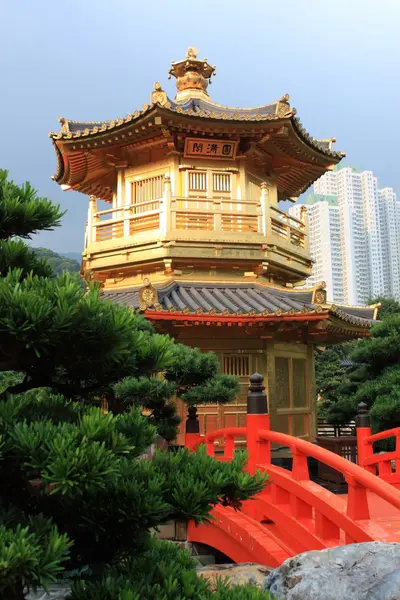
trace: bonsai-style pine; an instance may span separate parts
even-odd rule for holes
[[[196,576],[192,559],[185,551],[157,541],[150,533],[154,527],[172,518],[191,519],[200,522],[208,519],[213,506],[220,503],[238,508],[241,502],[261,490],[266,478],[244,474],[245,456],[238,453],[232,463],[217,463],[201,452],[192,454],[184,450],[156,454],[153,460],[142,459],[157,432],[167,431],[172,438],[177,419],[168,399],[176,393],[191,403],[231,400],[237,389],[235,380],[217,375],[215,358],[176,344],[170,338],[155,334],[148,321],[122,307],[103,301],[95,287],[85,288],[67,273],[55,279],[48,265],[15,238],[28,238],[34,232],[58,226],[62,214],[48,200],[39,198],[28,184],[20,187],[7,180],[6,172],[0,172],[0,247],[1,261],[0,294],[0,453],[0,598],[23,600],[29,588],[45,585],[63,575],[73,582],[70,600],[107,600],[260,599],[268,596],[250,588],[229,589],[224,584],[212,595],[207,583]],[[99,407],[99,400],[107,396],[112,410],[107,413]],[[147,407],[151,417],[143,418],[142,408]]]

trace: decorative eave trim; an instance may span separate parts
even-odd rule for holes
[[[57,144],[54,139],[52,139],[52,143],[55,149],[57,161],[57,169],[56,174],[52,175],[51,179],[58,183],[62,178],[64,174],[64,163],[63,159],[62,154]]]
[[[329,318],[329,313],[318,313],[318,311],[291,314],[278,311],[264,315],[243,314],[239,315],[237,313],[219,314],[208,312],[194,313],[179,311],[165,311],[161,309],[157,310],[148,309],[144,311],[144,315],[151,320],[158,321],[188,321],[201,323],[214,322],[219,322],[222,324],[238,324],[274,322],[291,321],[316,321]]]
[[[342,152],[338,152],[325,148],[320,142],[326,140],[316,140],[308,133],[296,116],[296,109],[289,106],[286,95],[276,103],[276,109],[275,114],[271,113],[264,115],[260,113],[255,114],[234,112],[230,114],[226,111],[221,114],[211,111],[202,111],[196,112],[192,109],[186,110],[181,105],[173,105],[168,98],[149,104],[142,105],[142,110],[138,110],[123,117],[101,123],[97,122],[84,122],[74,121],[64,118],[59,119],[62,124],[61,132],[49,132],[49,137],[55,140],[73,140],[81,138],[88,138],[106,133],[138,120],[155,108],[159,108],[175,114],[203,119],[209,119],[214,121],[251,122],[263,122],[289,120],[293,125],[295,131],[303,141],[326,157],[331,157],[339,162],[346,154]],[[70,131],[73,123],[80,123],[85,127],[74,132]],[[234,111],[234,108],[226,107],[229,111]]]
[[[298,117],[292,117],[291,120],[293,124],[296,131],[300,138],[313,148],[317,150],[325,155],[333,158],[339,161],[347,155],[343,152],[337,152],[323,147],[320,142],[324,141],[326,140],[318,140],[313,138],[307,131],[302,124]]]

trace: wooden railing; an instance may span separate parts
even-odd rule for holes
[[[209,231],[218,231],[240,233],[261,233],[260,227],[261,207],[260,202],[220,198],[222,199],[190,198],[173,198],[171,202],[171,229],[186,230]]]
[[[306,225],[301,221],[289,215],[275,206],[270,206],[271,218],[270,217],[272,235],[289,242],[295,246],[302,248],[306,248]]]
[[[193,197],[172,197],[168,186],[162,197],[98,211],[95,201],[90,200],[88,223],[86,233],[86,245],[157,231],[164,236],[179,236],[181,232],[208,232],[212,237],[212,233],[234,234],[235,239],[254,240],[256,235],[261,243],[283,244],[300,253],[307,252],[307,228],[306,223],[287,214],[275,206],[270,205],[263,196],[258,200],[231,199],[224,197],[217,198]]]

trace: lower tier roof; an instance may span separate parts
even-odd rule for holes
[[[303,316],[305,320],[312,315],[330,319],[339,328],[345,330],[350,328],[353,334],[365,335],[375,323],[376,307],[360,307],[342,306],[326,303],[325,292],[318,288],[299,290],[280,288],[252,283],[187,283],[174,281],[153,286],[148,282],[142,287],[103,291],[103,298],[128,306],[137,311],[141,310],[156,320],[159,312],[160,318],[174,320],[179,314],[190,320],[198,319],[202,315],[225,321],[227,317],[245,317],[246,321],[263,317],[264,321],[274,320],[278,317],[286,318]]]

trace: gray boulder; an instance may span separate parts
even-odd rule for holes
[[[65,600],[70,592],[70,587],[65,584],[54,584],[50,586],[48,593],[42,589],[38,589],[36,592],[30,592],[27,596],[27,600]]]
[[[320,551],[312,551],[301,554],[287,560],[278,568],[272,571],[264,580],[263,589],[269,591],[278,600],[400,600],[400,543],[392,543],[370,542],[337,547]]]

